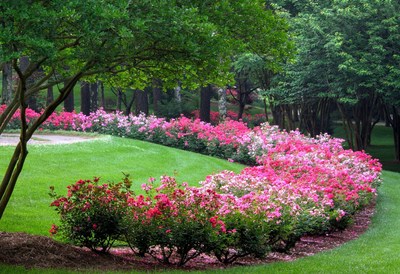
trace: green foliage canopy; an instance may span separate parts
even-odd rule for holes
[[[270,10],[265,9],[263,1],[242,0],[238,1],[182,1],[159,0],[155,1],[121,0],[101,0],[39,1],[5,0],[0,3],[1,20],[0,43],[0,54],[1,62],[16,60],[22,56],[28,56],[32,65],[46,68],[48,74],[53,73],[52,80],[58,82],[80,71],[86,76],[97,74],[115,75],[123,71],[129,72],[122,80],[127,78],[139,87],[155,77],[175,84],[178,79],[189,85],[195,82],[212,82],[227,81],[230,56],[249,49],[253,51],[269,55],[277,62],[289,54],[291,45],[288,41],[285,21],[277,16]]]

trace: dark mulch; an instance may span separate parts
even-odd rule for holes
[[[90,270],[118,270],[122,271],[127,270],[153,270],[169,268],[178,268],[173,265],[169,266],[161,265],[149,256],[142,258],[134,256],[130,250],[126,248],[116,248],[111,250],[111,254],[107,255],[94,253],[86,249],[60,243],[48,237],[38,236],[21,233],[12,233],[0,232],[0,263],[11,265],[19,265],[28,268],[56,268],[87,271]],[[326,250],[331,249],[356,238],[367,230],[372,216],[374,212],[374,206],[372,205],[359,212],[355,217],[354,224],[343,231],[336,231],[325,235],[317,236],[307,236],[302,238],[288,254],[276,253],[269,254],[267,258],[260,260],[245,258],[239,261],[234,265],[249,265],[267,263],[278,261],[290,261]],[[203,256],[188,262],[185,266],[180,268],[184,270],[199,270],[220,268],[224,268],[223,264],[218,263],[213,257]]]

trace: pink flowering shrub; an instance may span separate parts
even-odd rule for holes
[[[19,109],[17,109],[17,110],[12,117],[7,126],[8,126],[9,129],[17,129],[21,128],[20,114],[21,114]],[[26,121],[29,126],[37,117],[39,117],[39,113],[37,113],[31,109],[27,109],[26,112]],[[5,105],[0,105],[0,115],[4,112],[7,106]]]
[[[107,252],[113,244],[124,232],[123,219],[126,215],[128,211],[128,199],[131,193],[129,189],[130,185],[129,179],[125,177],[124,182],[105,184],[100,184],[98,177],[93,180],[80,180],[73,184],[68,186],[68,192],[66,196],[57,196],[52,186],[50,196],[56,199],[51,204],[60,215],[61,226],[53,225],[50,231],[51,235],[60,234],[62,237],[76,245],[87,247],[94,251]]]
[[[142,186],[146,194],[135,197],[131,197],[129,201],[130,212],[127,216],[126,220],[128,229],[126,233],[126,240],[131,248],[140,255],[147,253],[163,263],[170,263],[170,257],[175,251],[179,258],[178,265],[183,265],[188,261],[206,252],[211,252],[213,235],[220,233],[222,228],[214,225],[210,220],[215,216],[221,205],[220,199],[220,195],[213,191],[200,191],[200,189],[188,187],[186,184],[178,185],[174,177],[163,176],[159,187],[155,188],[152,182]]]

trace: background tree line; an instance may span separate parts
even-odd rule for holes
[[[176,85],[165,89],[164,83],[165,79],[154,78],[141,88],[133,88],[134,84],[126,73],[98,78],[80,82],[80,109],[85,115],[101,106],[106,107],[104,91],[105,84],[117,98],[114,109],[123,110],[127,113],[149,113],[149,103],[154,114],[173,117],[187,110],[187,104],[192,104],[200,108],[200,118],[204,121],[210,122],[210,104],[212,97],[220,101],[219,108],[221,118],[226,117],[226,96],[231,96],[238,106],[238,119],[242,117],[246,104],[251,103],[251,94],[257,94],[263,101],[266,118],[273,123],[289,130],[298,128],[314,136],[324,132],[332,133],[335,122],[340,121],[345,129],[347,142],[352,149],[359,150],[366,149],[371,143],[371,133],[375,125],[381,121],[393,128],[396,160],[400,160],[400,96],[398,91],[399,83],[399,3],[395,1],[370,0],[366,1],[344,1],[278,0],[266,2],[265,7],[286,18],[290,25],[289,35],[295,43],[295,60],[288,58],[293,48],[285,47],[286,53],[272,43],[281,43],[287,38],[283,32],[274,32],[274,42],[263,46],[279,50],[279,60],[269,53],[246,51],[231,56],[227,65],[234,78],[230,86],[223,82],[217,85],[211,81],[196,91],[190,90],[193,96],[186,92],[188,89],[180,85],[182,77],[176,80]],[[10,62],[4,62],[2,69],[3,80],[2,101],[8,104],[12,98],[13,69]],[[74,93],[69,93],[63,105],[66,111],[74,110]],[[42,101],[51,102],[53,98],[53,87],[49,85],[46,97]],[[34,96],[30,96],[28,103],[31,108],[39,109]],[[21,57],[20,62],[22,70],[30,64],[26,57]],[[31,78],[40,77],[40,69]],[[245,14],[251,23],[251,14]]]

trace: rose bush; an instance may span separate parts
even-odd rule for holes
[[[50,231],[51,235],[60,234],[65,239],[70,242],[77,245],[87,247],[94,251],[107,252],[113,244],[125,231],[123,219],[126,215],[128,211],[128,199],[131,194],[130,187],[130,181],[127,177],[121,183],[100,184],[98,177],[93,180],[79,180],[75,184],[69,185],[67,195],[59,197],[51,186],[50,196],[56,199],[51,204],[59,214],[61,223],[60,226],[53,225]]]

